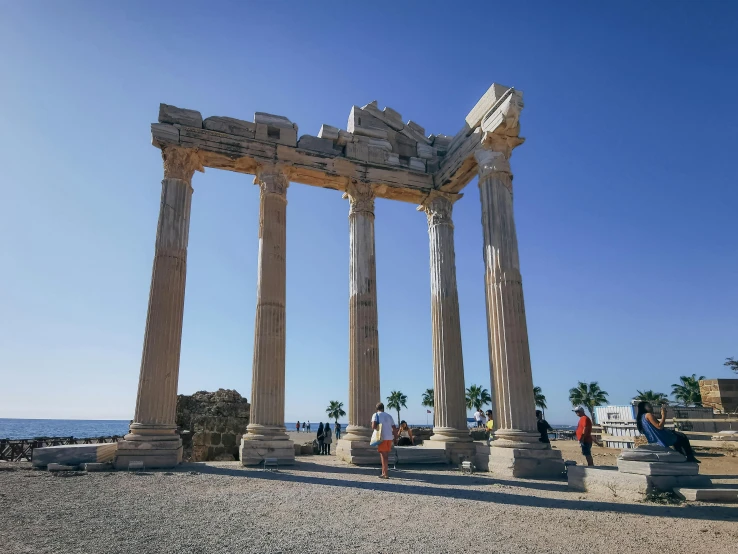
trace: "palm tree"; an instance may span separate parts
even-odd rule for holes
[[[696,377],[696,373],[691,376],[681,376],[680,378],[681,384],[672,384],[672,393],[677,401],[681,402],[685,406],[702,406],[702,400],[698,381],[706,379],[704,376]]]
[[[573,406],[583,406],[589,411],[592,421],[594,421],[594,407],[602,405],[607,403],[607,399],[608,393],[600,388],[597,382],[592,382],[588,384],[584,382],[578,382],[578,386],[569,390],[569,400]]]
[[[397,410],[397,415],[398,419],[397,423],[399,426],[400,418],[400,408],[402,407],[407,408],[406,401],[407,403],[407,396],[400,391],[392,391],[387,399],[387,406],[388,408]]]
[[[434,388],[429,388],[422,394],[422,399],[421,406],[427,407],[434,408]]]
[[[643,391],[637,390],[637,395],[633,399],[633,401],[640,402],[642,401],[647,402],[653,405],[657,405],[668,404],[669,400],[667,395],[663,393],[650,390]]]
[[[482,406],[487,404],[491,404],[492,400],[488,390],[478,385],[472,385],[466,389],[466,405],[468,409],[476,408],[477,410],[481,410]]]
[[[326,410],[327,415],[328,413],[329,418],[333,418],[337,424],[338,418],[346,415],[346,413],[343,409],[343,403],[338,401],[330,401],[328,408]]]
[[[730,358],[726,358],[724,365],[736,372],[738,372],[738,360],[735,359],[731,357]]]
[[[535,406],[542,409],[543,414],[545,418],[545,409],[547,409],[546,397],[543,395],[541,387],[534,386],[533,393],[534,391],[534,398]]]

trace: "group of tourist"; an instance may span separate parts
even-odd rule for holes
[[[332,442],[333,433],[331,429],[330,425],[327,421],[326,423],[320,423],[317,432],[318,454],[323,455],[331,455],[330,446]],[[335,438],[340,440],[341,428],[340,423],[336,422],[335,425]]]
[[[649,444],[654,444],[666,447],[672,447],[678,452],[685,456],[687,462],[700,463],[695,456],[688,438],[684,433],[664,428],[666,420],[666,406],[661,404],[660,417],[654,416],[653,407],[649,402],[640,401],[637,406],[636,424],[639,431],[646,439]],[[584,407],[579,406],[574,411],[579,418],[576,432],[576,436],[588,466],[594,465],[591,449],[593,444],[592,433],[592,421],[585,413]],[[542,422],[550,429],[547,422],[539,416],[540,411],[535,411],[538,418],[538,429],[541,433],[541,440],[543,440]],[[547,431],[546,429],[546,442],[548,442]]]
[[[636,421],[639,432],[647,439],[649,444],[656,444],[666,447],[672,447],[686,457],[688,462],[699,463],[687,437],[684,433],[664,428],[666,417],[666,405],[661,405],[661,418],[654,416],[652,404],[646,402],[638,402]],[[384,404],[380,402],[376,406],[376,411],[371,420],[372,431],[379,430],[381,440],[377,446],[381,461],[382,470],[380,478],[388,479],[388,458],[393,445],[402,446],[411,446],[413,442],[412,432],[405,421],[401,422],[398,430],[391,415],[384,412]],[[584,407],[579,406],[572,411],[579,417],[576,432],[576,437],[588,466],[594,466],[592,454],[592,420],[586,415]],[[486,426],[488,445],[494,436],[493,413],[490,409],[485,414],[479,408],[474,415],[478,427]],[[539,441],[551,444],[547,433],[554,430],[545,419],[541,410],[536,410],[537,430],[540,434]]]
[[[301,422],[297,421],[296,426],[296,432],[311,432],[311,425],[310,421],[299,423]]]

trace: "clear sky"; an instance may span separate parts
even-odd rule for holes
[[[598,380],[614,404],[627,402],[639,388],[667,392],[681,374],[733,377],[722,361],[738,354],[738,255],[736,237],[738,118],[738,8],[731,2],[542,3],[460,2],[16,2],[0,0],[0,157],[2,161],[0,219],[0,417],[132,419],[139,371],[162,175],[160,153],[150,145],[149,123],[156,121],[159,102],[249,121],[256,110],[285,115],[300,125],[300,133],[316,135],[322,123],[344,128],[351,106],[378,100],[436,133],[456,134],[469,110],[493,81],[518,88],[526,94],[521,134],[528,139],[513,155],[516,216],[535,384],[547,395],[551,423],[572,421],[567,391],[579,380]],[[234,388],[250,399],[257,260],[258,190],[250,176],[208,169],[194,180],[179,392]],[[328,400],[348,401],[348,205],[340,193],[293,183],[288,193],[286,421],[324,419]],[[420,393],[433,385],[426,216],[409,203],[376,201],[376,240],[382,396],[400,388],[410,399],[404,419],[425,422]],[[455,208],[456,248],[466,383],[490,386],[485,315],[479,193],[474,179]]]

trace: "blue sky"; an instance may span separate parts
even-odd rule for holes
[[[159,152],[150,145],[149,124],[156,120],[160,102],[250,121],[255,110],[285,115],[299,124],[301,134],[316,134],[323,123],[344,128],[351,106],[378,100],[436,133],[455,134],[468,111],[493,81],[523,89],[526,106],[520,122],[527,142],[514,153],[515,206],[535,383],[547,394],[551,423],[572,421],[567,391],[579,380],[598,380],[614,404],[626,402],[639,388],[668,392],[681,374],[731,377],[723,358],[737,355],[738,261],[736,242],[738,115],[734,91],[738,88],[738,10],[733,3],[431,3],[12,2],[0,0],[0,114],[1,190],[0,215],[0,417],[131,418],[135,402],[162,174]],[[250,398],[257,255],[258,191],[250,176],[211,170],[195,175],[179,392],[233,388]],[[348,206],[339,193],[294,183],[288,192],[287,389],[286,421],[323,418],[329,399],[348,400]],[[383,396],[398,388],[408,395],[407,420],[426,421],[419,395],[432,384],[427,225],[415,205],[377,200],[376,223],[380,356]],[[479,198],[475,179],[455,207],[456,247],[466,383],[489,385]]]

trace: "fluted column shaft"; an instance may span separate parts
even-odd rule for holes
[[[436,192],[431,194],[421,207],[427,213],[430,251],[431,303],[434,376],[434,428],[431,440],[450,441],[471,441],[466,422],[465,389],[461,333],[455,263],[454,232],[452,217],[453,198]]]
[[[512,178],[507,157],[504,153],[481,149],[475,155],[479,165],[479,185],[482,210],[487,318],[488,324],[490,365],[493,393],[497,446],[542,447],[537,438],[533,399],[533,384],[517,241],[512,202]]]
[[[192,191],[191,180],[195,169],[202,169],[197,153],[187,149],[170,147],[162,151],[164,162],[164,173],[148,309],[135,414],[127,440],[177,440],[175,417],[184,305],[189,225]]]
[[[260,187],[260,218],[257,296],[255,324],[250,421],[245,439],[255,439],[266,438],[270,440],[287,439],[284,424],[285,394],[285,362],[286,340],[285,328],[286,274],[286,192],[290,181],[278,167],[266,167],[260,169],[255,181]]]
[[[350,325],[349,334],[349,423],[346,434],[343,438],[347,440],[366,440],[371,434],[369,422],[380,396],[378,329],[374,225],[374,194],[370,185],[358,182],[351,182],[344,197],[349,199],[350,269],[349,273],[350,287],[349,310]]]

